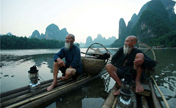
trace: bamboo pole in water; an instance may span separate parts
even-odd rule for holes
[[[165,104],[166,108],[170,108],[164,96],[158,87],[157,83],[156,82],[152,76],[151,77],[157,89],[162,97],[163,100]]]

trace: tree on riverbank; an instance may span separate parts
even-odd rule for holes
[[[44,49],[55,48],[59,48],[63,47],[65,42],[64,41],[52,40],[41,39],[41,40],[35,38],[19,37],[12,35],[13,36],[6,35],[2,35],[4,36],[0,36],[1,45],[1,49]]]

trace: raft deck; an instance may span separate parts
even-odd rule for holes
[[[143,85],[144,89],[144,91],[139,93],[135,93],[135,86],[133,86],[130,88],[133,92],[134,94],[131,98],[134,102],[133,107],[131,108],[163,108],[163,105],[162,107],[161,103],[157,97],[155,92],[154,89],[153,85],[152,84],[150,79],[149,82],[143,81],[145,82],[140,83]],[[118,105],[118,96],[114,96],[113,93],[114,92],[119,89],[119,87],[116,83],[111,90],[109,94],[105,101],[102,105],[101,108],[119,108]]]
[[[46,82],[41,82],[41,86],[40,89],[34,92],[31,92],[29,86],[27,86],[9,91],[5,92],[0,94],[1,98],[0,106],[3,108],[4,107],[10,108],[15,107],[23,108],[40,107],[45,107],[52,103],[58,98],[63,96],[79,88],[83,85],[92,81],[96,79],[100,76],[107,72],[106,70],[102,70],[99,74],[94,76],[90,76],[83,74],[81,75],[76,79],[75,80],[71,79],[63,81],[62,81],[58,79],[58,84],[53,90],[49,91],[46,90],[47,87],[52,83],[52,79],[50,80],[44,81]]]

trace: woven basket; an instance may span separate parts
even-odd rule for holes
[[[105,61],[101,59],[90,58],[86,57],[82,57],[81,59],[82,63],[82,70],[83,72],[91,75],[95,75],[99,74],[104,67],[105,65]]]

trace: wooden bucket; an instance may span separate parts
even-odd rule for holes
[[[92,58],[87,57],[83,57],[81,58],[82,64],[82,69],[83,73],[86,73],[91,75],[95,75],[99,74],[104,67],[105,65],[105,60]]]

